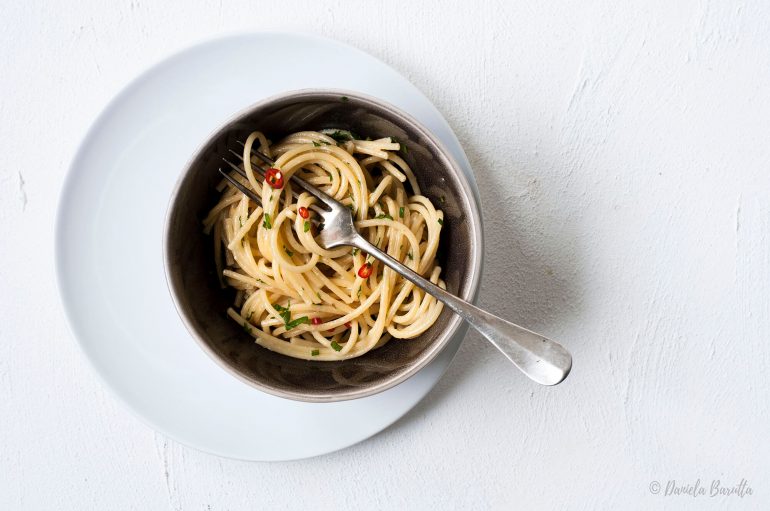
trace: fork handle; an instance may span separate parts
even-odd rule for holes
[[[555,385],[564,380],[571,370],[572,358],[570,354],[562,345],[543,336],[493,315],[454,295],[434,284],[384,252],[360,235],[355,237],[352,244],[384,263],[404,278],[442,302],[471,325],[496,347],[527,376],[536,382],[545,385]]]

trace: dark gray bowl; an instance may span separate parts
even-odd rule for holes
[[[461,325],[461,319],[446,308],[432,327],[419,337],[408,340],[394,339],[382,347],[357,358],[338,362],[317,362],[294,359],[264,349],[225,314],[233,300],[233,290],[221,290],[215,273],[211,239],[202,232],[202,220],[219,198],[215,187],[221,179],[217,171],[229,149],[240,151],[236,141],[243,141],[251,131],[258,129],[274,140],[294,131],[330,128],[347,129],[371,138],[396,137],[409,148],[405,158],[414,171],[423,193],[444,211],[445,219],[438,256],[448,290],[467,300],[473,300],[479,283],[482,252],[482,235],[479,208],[464,174],[439,141],[414,119],[394,107],[376,99],[348,91],[305,90],[287,93],[261,101],[229,121],[209,138],[183,171],[171,198],[167,215],[164,243],[164,262],[169,289],[181,318],[192,335],[206,352],[227,371],[256,388],[281,397],[309,402],[332,402],[363,397],[383,391],[405,380],[427,364],[443,349]]]

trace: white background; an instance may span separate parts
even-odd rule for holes
[[[770,115],[770,4],[759,2],[489,2],[206,2],[11,2],[0,6],[0,307],[0,509],[535,509],[766,508],[770,503]],[[563,342],[574,354],[574,371],[561,386],[545,389],[527,381],[476,334],[469,335],[446,376],[424,401],[392,427],[360,445],[320,458],[288,463],[249,463],[222,459],[180,446],[148,429],[106,393],[70,338],[54,287],[52,231],[57,196],[69,162],[85,130],[109,99],[129,80],[160,59],[199,40],[234,30],[302,30],[331,36],[370,52],[408,77],[434,101],[462,141],[479,180],[487,244],[481,305]],[[650,482],[692,484],[699,478],[707,487],[714,478],[731,487],[746,478],[754,495],[716,498],[652,495]],[[255,66],[271,57],[255,55]]]

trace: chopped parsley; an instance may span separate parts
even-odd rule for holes
[[[294,253],[286,247],[284,245],[284,250],[289,257],[290,257],[294,255]]]
[[[444,223],[442,218],[439,218],[438,221],[439,224],[443,226]]]
[[[333,139],[338,142],[343,142],[355,140],[359,140],[361,138],[351,131],[347,130],[335,130],[329,133],[328,134],[326,130],[322,131]]]
[[[349,100],[350,99],[346,96],[343,96],[339,99],[344,102],[348,102]]]
[[[315,141],[312,142],[315,147],[320,147],[321,145],[321,144]]]
[[[252,334],[252,330],[251,326],[247,323],[244,323],[242,326],[244,331],[250,334]]]
[[[242,229],[243,225],[242,218],[241,216],[238,216],[239,225]]]
[[[285,308],[277,304],[273,307],[279,312],[279,316],[284,320],[286,326],[291,320],[290,304],[290,300]]]
[[[355,256],[357,255],[360,249],[356,248],[355,247],[352,251],[352,255]]]
[[[404,155],[408,154],[408,149],[405,144],[401,142],[398,138],[394,137],[390,137],[392,143],[396,143],[400,145],[398,151],[403,153]]]
[[[310,319],[306,316],[299,317],[293,320],[291,318],[291,314],[290,310],[291,303],[290,300],[285,308],[275,303],[274,308],[278,311],[280,316],[283,320],[285,325],[286,330],[290,330],[302,324],[306,324],[310,323]]]
[[[404,215],[405,209],[403,206],[399,208],[399,216],[400,218],[404,218]]]
[[[266,213],[264,215],[263,225],[266,229],[270,229],[272,228],[272,224],[270,214]]]
[[[304,224],[304,232],[308,232],[310,229],[310,225],[311,227],[310,221],[305,221]]]
[[[393,220],[393,217],[388,214],[383,213],[376,216],[375,219],[386,219]]]
[[[331,145],[330,143],[323,140],[319,140],[321,141],[313,141],[313,145],[316,147],[320,147],[324,145]]]
[[[341,351],[342,347],[342,346],[335,341],[332,341],[331,343],[331,347],[336,351]]]
[[[286,330],[290,330],[302,324],[308,324],[310,323],[310,319],[306,316],[302,316],[302,317],[297,318],[285,324]]]
[[[407,257],[411,260],[413,260],[413,256],[411,251],[407,253]]]
[[[444,195],[441,195],[439,198],[439,202],[442,204],[444,204],[446,201],[446,199]]]
[[[320,354],[320,350],[316,349],[315,349],[311,351],[311,356],[318,356]]]

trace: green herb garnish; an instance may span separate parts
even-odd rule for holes
[[[439,202],[442,204],[444,204],[446,201],[446,199],[444,195],[441,195],[439,198]]]
[[[310,226],[311,226],[309,221],[305,221],[304,224],[304,232],[308,232],[310,230]]]
[[[351,140],[351,138],[345,134],[339,131],[332,132],[329,136],[338,142],[342,142],[346,141]]]
[[[287,330],[290,330],[302,324],[308,324],[310,323],[310,319],[306,316],[302,316],[302,317],[297,318],[285,324]]]
[[[360,139],[356,134],[351,131],[345,130],[336,130],[328,134],[325,129],[321,132],[323,132],[329,136],[333,139],[338,142],[343,142]]]
[[[407,257],[411,260],[413,260],[413,256],[411,251],[407,253]]]
[[[341,351],[342,347],[342,346],[335,341],[332,341],[331,343],[331,347],[336,351]]]
[[[399,216],[400,218],[404,218],[404,215],[405,209],[403,206],[399,208]]]
[[[386,219],[393,220],[393,217],[388,214],[383,213],[376,216],[375,219]]]
[[[317,349],[315,349],[311,351],[311,356],[318,356],[320,353],[321,352]]]
[[[442,218],[439,218],[438,221],[439,224],[443,226],[444,223]]]
[[[312,142],[315,147],[320,147],[321,145],[321,144],[315,141]]]
[[[347,96],[343,96],[339,99],[341,99],[341,101],[345,102],[349,101],[349,98]]]
[[[263,225],[266,229],[270,229],[272,228],[272,224],[270,214],[266,213],[264,215]]]
[[[408,152],[408,149],[405,144],[401,142],[398,138],[394,137],[390,137],[392,143],[396,143],[400,145],[398,151],[403,153],[405,156]]]
[[[357,255],[360,249],[356,248],[355,247],[352,251],[352,255],[355,256]]]
[[[284,245],[284,250],[289,257],[290,257],[294,255],[294,253],[286,247]]]
[[[274,308],[279,312],[279,316],[284,320],[285,326],[291,321],[290,300],[285,308],[279,305],[274,305]]]
[[[310,323],[310,319],[306,316],[303,316],[294,320],[291,319],[291,314],[290,309],[291,303],[290,300],[285,308],[277,304],[273,306],[279,313],[284,322],[286,330],[290,330],[301,324],[305,324]]]

